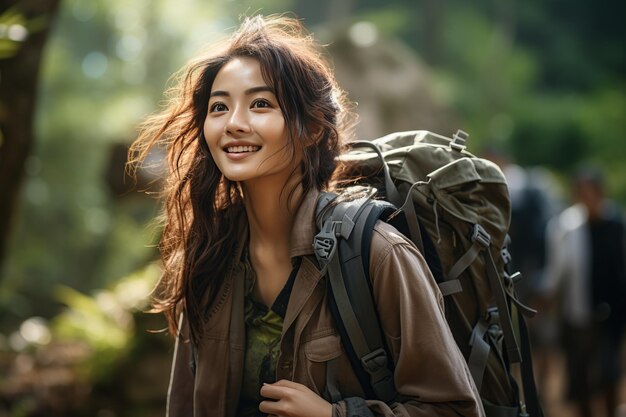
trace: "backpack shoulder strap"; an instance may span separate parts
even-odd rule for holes
[[[393,363],[390,359],[379,321],[369,278],[369,248],[372,236],[373,225],[384,213],[394,209],[390,204],[374,200],[368,198],[331,204],[332,198],[323,193],[318,202],[317,211],[320,231],[315,238],[314,246],[317,259],[328,278],[329,306],[352,366],[367,396],[389,402],[397,395],[393,381]],[[366,327],[360,324],[367,323]]]

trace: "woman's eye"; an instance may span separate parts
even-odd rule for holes
[[[228,110],[226,106],[222,103],[214,103],[210,108],[210,112],[223,112]]]
[[[270,108],[272,107],[270,103],[267,100],[261,99],[254,101],[252,105],[253,108]]]

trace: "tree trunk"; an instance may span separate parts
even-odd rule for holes
[[[60,5],[60,0],[1,0],[0,13],[14,7],[29,21],[33,19],[44,19],[44,26],[29,34],[27,39],[23,41],[16,55],[5,59],[0,59],[0,272],[5,257],[10,235],[18,205],[20,188],[23,181],[25,163],[33,143],[33,126],[38,86],[38,80],[42,54],[53,19]]]

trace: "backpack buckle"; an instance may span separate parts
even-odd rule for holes
[[[500,325],[500,316],[498,308],[494,306],[487,309],[486,314],[485,312],[484,320],[487,325],[487,332],[491,338],[493,342],[497,345],[499,351],[501,351],[502,342],[503,338],[503,332]]]
[[[514,285],[518,283],[518,282],[522,280],[523,276],[521,272],[518,271],[511,274],[505,272],[505,278],[506,282],[512,285]]]
[[[490,245],[491,238],[488,232],[480,225],[476,223],[473,230],[472,239],[471,237],[472,242],[477,242],[485,248],[489,247]]]
[[[327,262],[332,256],[334,254],[337,243],[336,231],[337,225],[341,225],[341,221],[337,221],[327,220],[318,234],[314,237],[313,248],[316,256],[318,260]]]
[[[466,142],[469,136],[470,135],[466,132],[462,130],[457,130],[453,137],[453,141],[450,144],[450,148],[455,150],[459,152],[463,151],[466,147]]]
[[[372,388],[378,397],[385,402],[390,402],[395,398],[397,393],[394,386],[393,375],[387,366],[388,360],[388,356],[383,348],[379,348],[364,356],[361,360],[364,369],[369,375]]]
[[[485,313],[484,319],[487,324],[490,325],[495,323],[499,323],[499,313],[498,308],[494,306],[495,307],[489,307]]]
[[[364,367],[369,374],[376,374],[381,368],[386,368],[387,364],[387,355],[383,348],[379,348],[361,358],[361,361]]]
[[[508,249],[506,246],[502,248],[501,253],[502,260],[503,260],[505,265],[509,264],[512,260],[512,257],[509,250]]]

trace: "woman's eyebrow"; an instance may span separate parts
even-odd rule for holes
[[[274,93],[274,90],[268,86],[259,86],[255,87],[252,87],[244,91],[244,95],[248,95],[260,92],[269,92]],[[230,93],[227,91],[220,90],[216,90],[216,91],[211,92],[210,97],[223,96],[229,97]]]
[[[269,92],[274,93],[273,89],[268,86],[259,86],[257,87],[253,87],[248,89],[244,91],[244,94],[248,95],[260,92]]]

